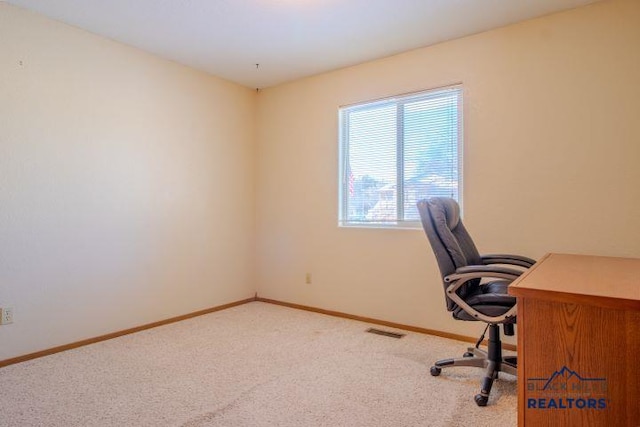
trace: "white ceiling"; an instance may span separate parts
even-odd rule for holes
[[[263,88],[299,78],[388,56],[405,51],[472,34],[558,11],[592,3],[598,0],[6,0],[6,2],[41,13],[55,19],[253,88]]]

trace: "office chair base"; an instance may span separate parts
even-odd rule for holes
[[[490,334],[489,345],[487,351],[474,347],[469,347],[461,358],[444,359],[437,361],[431,368],[429,373],[433,376],[438,376],[442,373],[442,368],[457,366],[477,367],[485,369],[486,373],[482,383],[481,392],[473,398],[478,406],[486,406],[494,380],[498,378],[499,372],[504,372],[511,375],[517,376],[517,356],[502,356],[501,342],[499,336],[498,325],[490,325]]]
[[[488,352],[474,347],[469,347],[467,352],[464,353],[462,358],[443,359],[435,362],[433,368],[441,368],[453,366],[465,366],[487,368],[489,363]],[[502,357],[499,371],[508,373],[515,376],[517,375],[517,356],[505,356]]]

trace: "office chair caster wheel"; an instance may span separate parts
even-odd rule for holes
[[[474,357],[474,354],[471,352],[465,352],[463,355],[464,358],[467,358]]]
[[[488,397],[480,394],[476,394],[474,398],[475,401],[478,406],[483,407],[487,405],[488,401]]]
[[[436,366],[432,366],[430,369],[430,374],[433,376],[438,376],[440,375],[442,370],[440,367]]]

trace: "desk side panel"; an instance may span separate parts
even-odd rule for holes
[[[640,312],[627,310],[617,310],[578,304],[560,303],[527,298],[519,303],[519,322],[522,336],[519,347],[523,354],[519,390],[525,394],[519,400],[519,421],[521,425],[534,426],[637,426],[640,419],[639,391],[640,375],[637,359],[640,354],[640,342],[638,328],[640,324]]]

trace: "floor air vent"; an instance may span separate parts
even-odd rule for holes
[[[399,339],[406,335],[406,334],[392,332],[373,328],[370,328],[366,330],[366,332],[375,334],[389,337]]]

